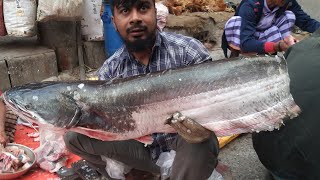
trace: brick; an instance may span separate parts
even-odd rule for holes
[[[8,65],[8,69],[10,73],[10,75],[11,83],[12,87],[32,82],[39,82],[43,80],[52,76],[57,76],[58,74],[56,56],[53,50],[49,51],[48,50],[46,51],[38,54],[38,53],[31,54],[27,56],[22,56],[14,57],[6,59]]]
[[[10,79],[9,80],[8,70],[6,64],[7,63],[3,60],[0,60],[0,90],[3,92],[8,89],[11,88]]]
[[[84,47],[84,60],[85,64],[91,68],[97,69],[100,68],[106,59],[107,58],[105,53],[104,42],[102,41],[89,41],[83,43]]]

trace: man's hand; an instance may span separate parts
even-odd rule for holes
[[[287,36],[283,39],[285,40],[281,40],[275,43],[274,46],[274,50],[277,52],[285,51],[291,46],[297,43],[298,42],[300,41],[298,40],[291,35],[288,36]]]
[[[282,40],[280,41],[278,41],[278,42],[274,44],[274,49],[276,52],[280,52],[285,51],[289,48],[289,45],[285,42]]]
[[[1,144],[5,147],[9,139],[8,138],[5,132],[1,131],[0,134],[0,144]]]
[[[284,42],[289,46],[291,46],[297,43],[298,41],[299,43],[299,40],[295,38],[291,35],[288,36],[287,35],[284,39]]]
[[[6,109],[4,104],[1,100],[1,95],[0,97],[0,143],[4,146],[6,146],[7,140],[8,142],[8,137],[6,136],[5,129],[6,112]]]
[[[167,119],[167,124],[168,124],[174,128],[181,137],[189,143],[200,143],[208,139],[212,135],[212,131],[209,130],[205,128],[201,125],[195,121],[189,118],[182,115],[181,113],[177,112],[178,113],[174,113],[171,117]]]

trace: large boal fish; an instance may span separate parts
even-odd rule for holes
[[[216,61],[160,72],[120,79],[115,79],[108,81],[45,82],[29,84],[13,88],[5,92],[3,96],[6,104],[8,105],[23,118],[38,124],[48,124],[84,134],[94,138],[111,141],[118,140],[135,139],[152,133],[161,132],[169,133],[175,132],[173,128],[166,124],[166,119],[176,112],[180,112],[181,114],[194,120],[206,128],[215,132],[217,136],[222,136],[256,131],[271,130],[279,127],[284,119],[297,116],[300,109],[295,103],[289,89],[290,80],[288,74],[285,60],[279,57],[260,56]]]

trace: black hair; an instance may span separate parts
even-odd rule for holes
[[[111,4],[111,9],[113,16],[114,14],[114,8],[119,8],[120,6],[124,6],[131,7],[138,2],[142,0],[110,0]],[[154,2],[155,4],[155,0],[151,0]]]

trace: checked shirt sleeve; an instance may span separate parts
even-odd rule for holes
[[[212,60],[211,56],[210,56],[208,51],[201,42],[195,39],[191,39],[188,43],[185,49],[185,61],[186,65],[195,64],[199,64],[206,61],[211,60]]]
[[[97,75],[99,80],[106,80],[111,79],[113,78],[111,74],[113,70],[112,62],[111,64],[108,60],[106,61],[105,61],[101,68],[97,71],[96,75]]]

